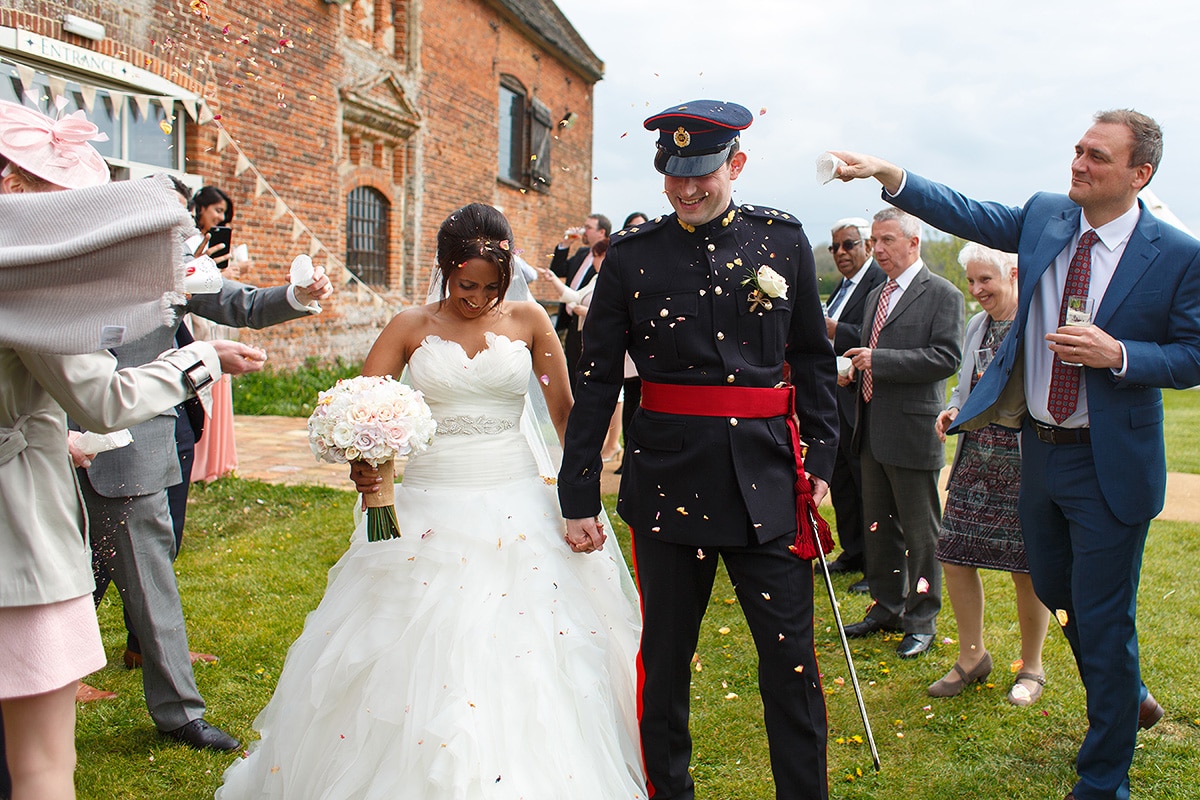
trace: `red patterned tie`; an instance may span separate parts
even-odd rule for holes
[[[1077,407],[1082,367],[1065,365],[1056,353],[1052,365],[1052,371],[1048,399],[1048,410],[1055,422],[1060,423],[1072,415]],[[1094,230],[1088,230],[1081,236],[1069,267],[1060,308],[1059,327],[1065,325],[1068,298],[1072,296],[1087,296],[1090,288],[1091,248],[1099,240]]]
[[[868,348],[872,349],[876,347],[880,332],[887,319],[890,297],[898,287],[898,283],[893,279],[889,279],[882,290],[868,341]],[[873,385],[872,370],[868,369],[863,371],[862,378],[862,393],[864,402],[870,402],[873,395]]]

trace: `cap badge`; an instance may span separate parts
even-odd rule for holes
[[[677,146],[681,148],[685,148],[690,144],[691,136],[689,132],[684,127],[680,126],[676,131],[673,136],[674,141]]]

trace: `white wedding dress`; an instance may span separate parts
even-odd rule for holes
[[[489,333],[486,348],[470,359],[457,343],[429,336],[413,354],[409,367],[413,385],[423,392],[440,426],[431,449],[411,459],[394,494],[402,538],[368,543],[361,518],[347,552],[330,571],[326,593],[288,653],[274,696],[254,723],[263,738],[227,770],[217,799],[430,800],[620,800],[645,797],[635,706],[635,662],[641,629],[636,594],[613,537],[598,554],[573,554],[563,540],[564,530],[552,480],[542,476],[520,426],[532,364],[525,344]]]

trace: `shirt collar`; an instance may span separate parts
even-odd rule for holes
[[[1135,202],[1133,206],[1123,214],[1115,219],[1097,228],[1093,228],[1088,222],[1085,214],[1081,214],[1079,236],[1088,230],[1094,230],[1102,243],[1111,252],[1127,239],[1137,224],[1141,214],[1140,204]]]

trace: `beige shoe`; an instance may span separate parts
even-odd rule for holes
[[[985,651],[981,660],[970,672],[966,672],[956,661],[952,671],[955,675],[940,679],[928,687],[928,694],[933,697],[953,697],[959,695],[967,685],[985,680],[993,669],[993,664],[990,654]]]
[[[1032,705],[1040,699],[1046,682],[1045,676],[1027,672],[1019,672],[1016,676],[1014,683],[1007,695],[1007,699],[1011,704],[1023,707]],[[1023,680],[1034,682],[1034,686],[1032,690],[1019,682]]]

